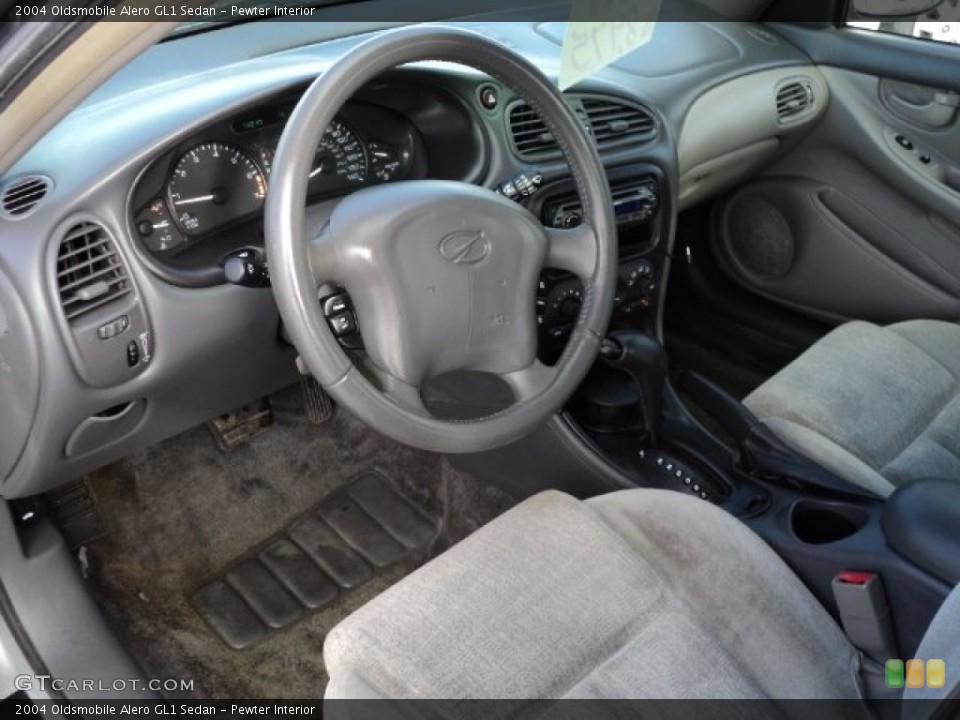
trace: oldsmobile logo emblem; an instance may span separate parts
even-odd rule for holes
[[[439,250],[442,257],[451,263],[469,265],[479,263],[489,256],[491,248],[490,243],[482,229],[469,229],[454,232],[447,235],[440,241]]]

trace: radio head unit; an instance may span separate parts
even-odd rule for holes
[[[615,218],[619,229],[646,223],[654,217],[659,207],[659,189],[656,180],[652,178],[644,178],[624,181],[614,184],[611,188]],[[574,228],[582,222],[583,213],[581,204],[577,196],[574,194],[545,202],[541,218],[545,225],[555,228]]]

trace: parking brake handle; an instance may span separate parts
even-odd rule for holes
[[[777,480],[803,488],[849,497],[879,499],[875,494],[833,473],[787,446],[760,420],[739,401],[713,382],[695,372],[684,370],[677,379],[678,388],[719,423],[737,444],[742,468],[763,478]]]

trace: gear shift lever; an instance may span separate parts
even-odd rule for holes
[[[636,332],[611,333],[601,342],[600,355],[611,366],[626,372],[639,388],[644,422],[648,432],[651,446],[658,447],[663,416],[664,388],[667,380],[668,366],[666,353],[662,345],[649,335]]]

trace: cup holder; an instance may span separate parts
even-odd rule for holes
[[[795,536],[804,543],[816,545],[836,542],[852,536],[868,523],[869,515],[865,509],[851,505],[836,503],[825,503],[807,500],[798,502],[792,507],[790,515],[790,525]]]

